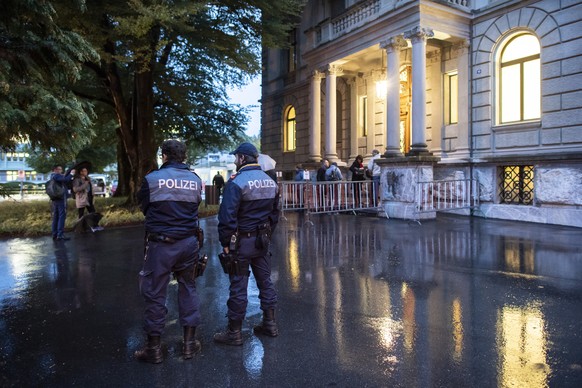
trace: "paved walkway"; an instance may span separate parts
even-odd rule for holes
[[[280,337],[263,339],[253,335],[251,327],[261,319],[255,287],[250,288],[251,297],[244,327],[244,346],[236,348],[214,345],[212,333],[224,327],[228,281],[217,261],[218,247],[215,218],[202,221],[208,235],[204,250],[211,258],[208,269],[198,283],[202,301],[203,323],[197,332],[204,350],[188,362],[179,358],[181,330],[177,323],[176,284],[171,284],[167,330],[162,340],[167,348],[166,359],[160,366],[135,362],[131,355],[144,342],[141,328],[143,304],[136,282],[143,255],[143,227],[108,229],[95,234],[79,235],[64,243],[55,243],[49,238],[0,240],[0,386],[85,387],[327,387],[478,387],[512,386],[531,387],[582,387],[582,231],[578,229],[443,215],[421,226],[400,221],[350,215],[312,216],[313,226],[304,223],[302,216],[290,213],[275,231],[273,246],[273,276],[279,295]]]

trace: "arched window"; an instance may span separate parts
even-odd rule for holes
[[[284,151],[295,151],[296,147],[296,112],[294,106],[290,106],[285,110],[284,121]]]
[[[499,91],[498,122],[502,124],[540,119],[541,115],[541,85],[540,62],[540,45],[538,40],[534,35],[527,33],[513,36],[502,46],[499,58],[499,67],[498,71],[499,79]]]

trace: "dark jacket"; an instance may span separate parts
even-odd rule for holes
[[[365,180],[365,170],[363,164],[355,160],[349,169],[352,173],[352,181],[361,181]]]
[[[194,235],[198,227],[198,207],[201,200],[202,183],[198,175],[190,171],[186,164],[174,162],[166,162],[161,168],[146,175],[137,196],[140,206],[145,217],[145,232],[162,234],[168,237],[179,239]]]
[[[224,186],[225,182],[223,177],[221,176],[223,175],[215,175],[213,179],[213,185],[217,187],[217,188],[221,188]]]
[[[316,179],[318,181],[326,181],[326,174],[327,168],[323,167],[320,167],[317,172]]]
[[[228,246],[232,235],[238,231],[243,232],[253,232],[266,223],[270,224],[273,229],[278,222],[279,214],[278,204],[279,200],[279,189],[277,183],[261,170],[260,164],[248,164],[241,167],[238,172],[231,177],[225,187],[223,198],[219,209],[218,220],[218,228],[220,244],[224,247]]]

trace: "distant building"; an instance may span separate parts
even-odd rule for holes
[[[50,173],[46,174],[38,173],[33,169],[27,165],[26,161],[28,157],[27,153],[23,151],[21,145],[13,152],[0,151],[0,183],[4,183],[14,181],[22,181],[40,183],[48,180]]]
[[[218,153],[210,153],[196,160],[195,164],[191,167],[200,177],[205,185],[212,185],[212,181],[217,172],[220,172],[226,182],[232,173],[236,172],[236,167],[234,163],[235,157],[226,152],[220,152]]]
[[[266,49],[263,56],[261,149],[278,160],[278,168],[288,180],[297,162],[314,171],[322,157],[348,166],[359,153],[368,161],[374,148],[381,152],[383,206],[390,217],[403,218],[413,203],[403,204],[402,198],[415,195],[412,191],[416,182],[460,178],[476,178],[480,187],[480,216],[582,227],[582,12],[582,1],[452,0],[309,0],[298,25],[290,35],[288,49]],[[392,177],[389,196],[387,176]]]

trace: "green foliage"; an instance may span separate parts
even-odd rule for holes
[[[18,142],[30,141],[35,167],[47,166],[57,155],[59,162],[93,158],[96,164],[107,152],[99,153],[94,139],[115,139],[119,170],[119,193],[128,192],[130,201],[144,174],[154,163],[156,146],[166,137],[179,137],[195,149],[207,149],[241,141],[247,118],[247,109],[228,103],[226,85],[242,86],[261,71],[261,46],[285,46],[287,36],[304,4],[304,0],[259,0],[253,1],[221,0],[213,2],[194,0],[104,0],[89,2],[78,0],[75,7],[67,0],[3,0],[0,4],[0,128],[0,146],[11,146]],[[114,145],[104,144],[108,151]]]
[[[99,60],[96,51],[79,35],[58,25],[57,16],[51,2],[40,0],[3,0],[0,4],[0,146],[7,148],[15,148],[18,143],[28,142],[32,145],[59,152],[69,158],[85,144],[87,139],[92,133],[90,125],[94,114],[91,104],[74,96],[69,86],[79,80],[83,62]]]
[[[0,203],[0,236],[21,237],[51,235],[51,224],[50,201],[46,200],[35,200],[24,202],[7,199]],[[123,206],[127,198],[95,198],[95,208],[104,216],[99,225],[106,227],[111,227],[143,223],[144,217],[138,208],[127,208]],[[77,213],[74,201],[69,199],[65,230],[69,232],[77,220]],[[199,211],[199,217],[203,218],[217,214],[218,210],[218,205],[207,206],[201,205]]]
[[[178,137],[206,148],[224,144],[226,139],[241,141],[248,114],[247,109],[228,103],[226,85],[242,86],[261,71],[261,44],[286,44],[287,31],[293,27],[294,17],[298,15],[304,2],[296,0],[272,1],[220,1],[209,3],[205,1],[179,0],[169,2],[160,0],[147,2],[136,1],[122,2],[115,0],[102,0],[98,7],[87,3],[87,11],[81,15],[66,15],[71,27],[93,43],[102,60],[91,67],[94,71],[82,85],[86,88],[79,93],[94,96],[94,100],[108,100],[111,95],[97,87],[104,84],[105,66],[113,66],[123,88],[126,99],[124,109],[131,103],[134,85],[132,81],[136,72],[153,72],[154,123],[158,142],[167,137]],[[114,49],[107,43],[115,42]],[[109,101],[109,106],[114,107],[113,101]]]

